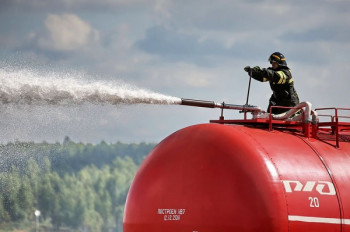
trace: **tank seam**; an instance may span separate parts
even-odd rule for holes
[[[340,223],[341,228],[341,232],[343,231],[343,226],[344,226],[343,222],[344,218],[344,212],[342,200],[340,194],[336,181],[333,176],[332,172],[321,155],[317,150],[317,149],[310,144],[304,137],[296,136],[299,138],[306,144],[311,148],[318,157],[326,169],[328,174],[334,185],[336,190],[336,194],[338,203],[339,211],[340,209],[340,213],[341,225]]]
[[[280,172],[277,166],[273,160],[272,158],[267,151],[262,145],[262,144],[255,139],[255,138],[245,131],[241,130],[241,128],[239,128],[239,130],[247,135],[259,145],[260,147],[271,161],[275,168],[278,174],[280,184],[282,187],[285,201],[287,212],[287,218],[286,216],[288,228],[288,232],[290,231],[290,223],[288,218],[290,214],[289,211],[289,207],[287,199],[287,195],[285,191],[285,189],[282,183],[281,178]]]

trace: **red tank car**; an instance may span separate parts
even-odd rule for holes
[[[130,188],[126,202],[124,218],[124,232],[259,232],[350,232],[350,123],[339,122],[338,109],[334,109],[336,113],[331,122],[316,123],[312,124],[308,121],[295,121],[267,119],[224,120],[223,117],[211,123],[191,126],[177,131],[158,144],[148,156],[139,169]]]

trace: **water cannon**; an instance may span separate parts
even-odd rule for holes
[[[229,109],[236,110],[240,110],[244,112],[260,112],[261,110],[259,107],[251,105],[245,104],[247,105],[243,105],[229,104],[223,102],[221,103],[216,103],[212,101],[197,100],[193,99],[189,99],[181,98],[181,105],[193,106],[195,107],[214,108]]]
[[[266,112],[262,110],[257,106],[246,104],[244,105],[228,104],[224,102],[220,103],[216,103],[213,101],[198,100],[194,99],[189,99],[181,98],[181,105],[208,108],[219,108],[222,110],[220,119],[223,120],[223,109],[237,110],[241,113],[244,113],[244,119],[247,119],[246,114],[248,112],[252,113],[254,119],[260,118],[261,119],[267,119],[271,117],[271,119],[282,120],[298,121],[302,120],[306,122],[311,122],[312,116],[315,116],[312,122],[316,121],[317,113],[311,110],[312,104],[308,102],[302,102],[294,107],[287,107],[273,106],[273,108],[284,108],[289,110],[284,113],[278,114],[274,114]],[[303,114],[294,114],[301,110],[302,110]]]
[[[247,112],[251,112],[254,116],[252,117],[256,117],[256,115],[262,112],[263,112],[259,107],[247,104],[244,105],[228,104],[224,102],[220,103],[216,103],[213,101],[207,101],[201,100],[189,99],[181,98],[181,105],[182,105],[207,108],[220,108],[221,110],[221,114],[220,119],[222,120],[224,119],[223,112],[224,109],[237,110],[241,111],[239,112],[241,113],[245,113],[244,117],[246,120],[246,114]]]

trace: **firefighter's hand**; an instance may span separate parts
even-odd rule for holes
[[[261,68],[259,66],[255,66],[254,68],[251,69],[255,72],[257,72],[261,71]]]
[[[243,69],[247,72],[250,72],[251,68],[250,66],[247,66]]]

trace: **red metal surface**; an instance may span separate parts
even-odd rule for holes
[[[127,198],[124,217],[124,232],[234,232],[266,231],[291,232],[350,232],[350,143],[343,139],[330,139],[334,134],[326,130],[317,132],[318,139],[304,137],[303,131],[293,130],[271,130],[259,127],[265,123],[257,119],[256,124],[252,126],[252,122],[243,125],[203,124],[189,127],[172,134],[160,143],[150,154],[141,166],[134,179]],[[302,125],[293,124],[289,125],[303,129]],[[343,137],[350,135],[343,131]],[[336,142],[341,145],[336,149]]]

